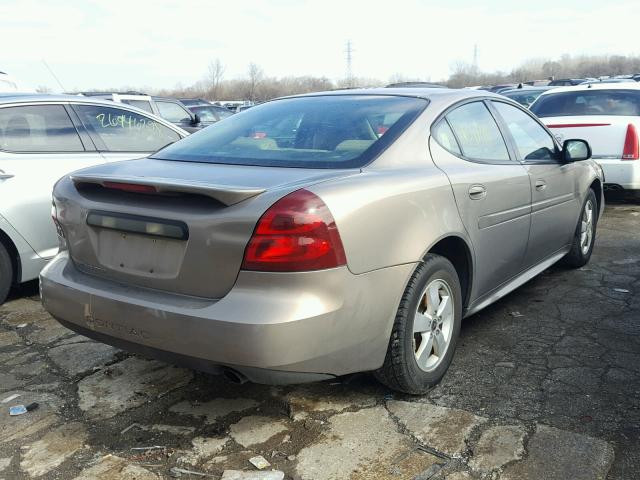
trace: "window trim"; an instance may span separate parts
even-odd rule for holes
[[[62,107],[75,131],[83,149],[81,150],[72,150],[68,151],[64,150],[57,150],[53,151],[49,150],[19,151],[11,150],[0,148],[0,152],[8,153],[18,155],[32,155],[77,154],[83,154],[95,151],[87,148],[87,146],[83,140],[83,136],[80,132],[76,123],[67,109],[68,102],[50,102],[30,102],[6,104],[0,106],[0,109],[28,107],[41,107],[54,106],[58,105]]]
[[[483,97],[466,98],[452,104],[440,113],[432,123],[430,127],[429,132],[436,142],[440,146],[448,152],[460,159],[473,163],[491,165],[510,165],[519,164],[509,142],[505,137],[500,121],[496,118],[491,108],[486,103],[491,97]],[[463,106],[472,103],[483,103],[488,112],[493,119],[503,140],[509,159],[507,160],[491,160],[474,158],[465,155],[462,145],[455,131],[451,125],[447,117],[452,111]],[[433,131],[434,126],[438,124],[442,119],[446,120],[453,133],[462,154],[451,152],[439,143],[435,138]]]
[[[77,102],[75,103],[69,103],[71,107],[94,144],[97,152],[104,153],[127,153],[142,154],[146,153],[149,155],[153,154],[165,147],[155,151],[142,150],[130,150],[114,151],[109,149],[100,137],[98,133],[93,131],[93,127],[85,123],[82,119],[81,113],[75,107],[90,106],[95,107],[112,108],[126,111],[134,114],[139,115],[156,122],[174,132],[179,137],[178,141],[184,138],[183,134],[174,127],[174,124],[158,117],[153,119],[153,115],[132,106],[128,108],[122,106],[127,105],[119,102],[113,102],[113,105],[109,104],[88,102]]]
[[[516,161],[524,165],[539,165],[537,164],[548,165],[563,164],[561,157],[562,148],[556,138],[544,124],[537,117],[514,101],[507,101],[493,98],[495,99],[488,99],[489,107],[501,128],[504,129],[503,135],[507,136]],[[507,104],[521,111],[541,127],[551,138],[555,148],[555,159],[528,160],[519,158],[519,151],[516,142],[511,133],[506,122],[497,109],[493,105],[494,102]]]

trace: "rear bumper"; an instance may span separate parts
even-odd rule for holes
[[[596,159],[596,161],[603,169],[605,177],[605,187],[616,185],[626,190],[640,190],[640,160],[603,159]]]
[[[402,265],[354,276],[346,267],[314,272],[281,273],[240,272],[234,288],[223,298],[216,301],[182,296],[144,289],[129,287],[78,272],[66,252],[61,252],[41,273],[41,293],[44,307],[57,319],[70,328],[104,342],[203,370],[214,371],[220,366],[232,367],[256,382],[289,383],[375,369],[383,363],[393,321],[401,294],[414,266]]]

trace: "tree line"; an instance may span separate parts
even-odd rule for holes
[[[357,77],[334,80],[327,77],[309,76],[296,76],[274,77],[266,75],[263,69],[255,63],[249,64],[245,75],[239,78],[225,78],[226,68],[220,59],[215,59],[209,63],[206,73],[202,79],[189,86],[177,85],[172,88],[142,90],[157,95],[175,97],[202,98],[213,101],[226,100],[243,100],[259,102],[278,97],[312,92],[354,87],[379,87],[391,83],[406,81],[421,81],[430,79],[410,78],[397,73],[392,75],[386,80],[371,78]],[[449,78],[438,83],[454,88],[482,85],[492,85],[558,78],[581,78],[640,73],[640,56],[608,55],[586,55],[572,56],[567,54],[555,59],[530,59],[513,68],[510,72],[485,72],[468,63],[455,61],[451,66],[451,74]]]

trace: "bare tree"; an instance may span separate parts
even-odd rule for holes
[[[222,80],[226,69],[218,57],[215,60],[210,62],[208,67],[207,84],[207,88],[208,96],[210,100],[218,100],[220,96],[221,90],[221,86]]]
[[[261,67],[256,64],[252,62],[248,67],[248,76],[247,95],[250,101],[255,101],[256,97],[256,91],[259,85],[263,78],[264,73]]]

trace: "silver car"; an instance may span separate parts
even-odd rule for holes
[[[372,371],[388,386],[407,393],[421,394],[441,379],[453,358],[462,319],[489,305],[560,260],[572,268],[586,264],[592,254],[598,217],[603,210],[602,171],[590,158],[590,148],[583,140],[567,140],[562,147],[532,114],[507,98],[483,91],[414,88],[357,90],[314,94],[271,101],[225,120],[170,146],[145,159],[90,168],[62,178],[54,188],[54,217],[61,236],[61,252],[41,273],[41,292],[45,308],[62,324],[82,334],[127,349],[225,376],[236,381],[287,383],[324,379],[359,371]]]
[[[0,93],[0,304],[4,301],[11,285],[37,278],[41,268],[58,252],[58,241],[55,228],[50,218],[52,189],[55,182],[64,175],[79,169],[120,160],[139,158],[187,135],[184,131],[161,119],[135,108],[104,101],[74,96]]]

